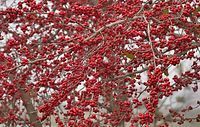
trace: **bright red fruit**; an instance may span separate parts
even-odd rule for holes
[[[200,76],[200,8],[197,0],[168,0],[170,1],[154,0],[25,0],[17,3],[17,5],[12,7],[3,7],[0,12],[0,123],[6,126],[27,126],[40,127],[44,126],[75,127],[109,127],[126,126],[135,127],[140,126],[151,127],[167,127],[171,123],[183,124],[185,122],[200,121],[200,115],[190,118],[183,116],[187,111],[196,109],[200,106],[199,99],[195,105],[186,106],[179,110],[169,108],[171,103],[167,105],[165,100],[172,96],[180,90],[189,88],[191,87],[194,92],[198,91]],[[179,68],[185,61],[189,61],[189,69],[178,74],[171,73],[172,68]],[[184,103],[184,99],[179,97],[175,103]],[[55,123],[57,125],[52,125],[52,118]]]

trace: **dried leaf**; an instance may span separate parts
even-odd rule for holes
[[[168,9],[164,9],[163,11],[162,9],[163,14],[169,14],[169,10]]]
[[[130,59],[131,59],[131,60],[135,58],[134,54],[128,52],[124,52],[124,55]]]

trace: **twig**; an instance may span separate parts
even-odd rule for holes
[[[144,68],[144,69],[132,72],[133,73],[129,73],[125,75],[117,76],[114,78],[113,79],[113,80],[120,79],[124,78],[128,76],[132,76],[132,75],[144,72],[148,70],[148,68]]]
[[[106,25],[102,27],[90,36],[85,39],[84,41],[87,41],[94,37],[103,31],[107,28],[109,28],[116,25],[123,23],[127,21],[131,21],[137,19],[142,18],[142,16],[136,16],[132,18],[127,20],[128,19],[120,20],[116,21]]]
[[[145,21],[148,25],[147,26],[147,34],[150,44],[153,55],[153,60],[154,66],[156,69],[156,56],[154,51],[153,44],[151,38],[150,27],[151,27],[149,22],[147,20],[145,16],[143,15]]]

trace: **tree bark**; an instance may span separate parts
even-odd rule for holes
[[[33,124],[34,127],[42,127],[42,123],[38,120],[38,116],[37,112],[34,107],[31,101],[32,98],[31,98],[29,94],[25,92],[24,87],[20,88],[19,89],[21,93],[21,98],[26,109],[30,120],[31,124]]]
[[[21,94],[21,98],[23,102],[23,104],[26,109],[27,113],[29,117],[30,123],[34,125],[31,126],[36,127],[42,127],[42,123],[38,120],[38,116],[37,111],[34,106],[31,100],[32,100],[32,98],[29,93],[28,94],[25,90],[26,87],[25,84],[20,84],[17,82],[16,81],[16,85],[18,89]],[[12,82],[14,79],[14,75],[10,74],[12,75],[9,76]]]

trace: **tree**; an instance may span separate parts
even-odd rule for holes
[[[59,127],[69,126],[74,127],[100,127],[118,126],[143,127],[154,126],[165,127],[172,123],[182,124],[185,122],[200,121],[200,114],[191,118],[184,117],[184,113],[200,106],[200,102],[198,99],[196,104],[176,109],[166,107],[165,115],[161,109],[166,99],[172,96],[179,91],[186,88],[192,88],[195,93],[198,89],[200,77],[200,53],[199,49],[200,45],[200,11],[199,2],[194,0],[80,0],[37,0],[26,0],[17,2],[16,6],[9,7],[5,8],[0,11],[1,46],[0,55],[0,95],[1,100],[0,107],[0,122],[7,126],[31,126],[35,127],[50,126],[53,118]],[[186,60],[191,63],[190,69],[186,71],[180,71],[180,74],[172,76],[169,70],[181,65]],[[178,101],[183,101],[182,98],[177,98]]]

